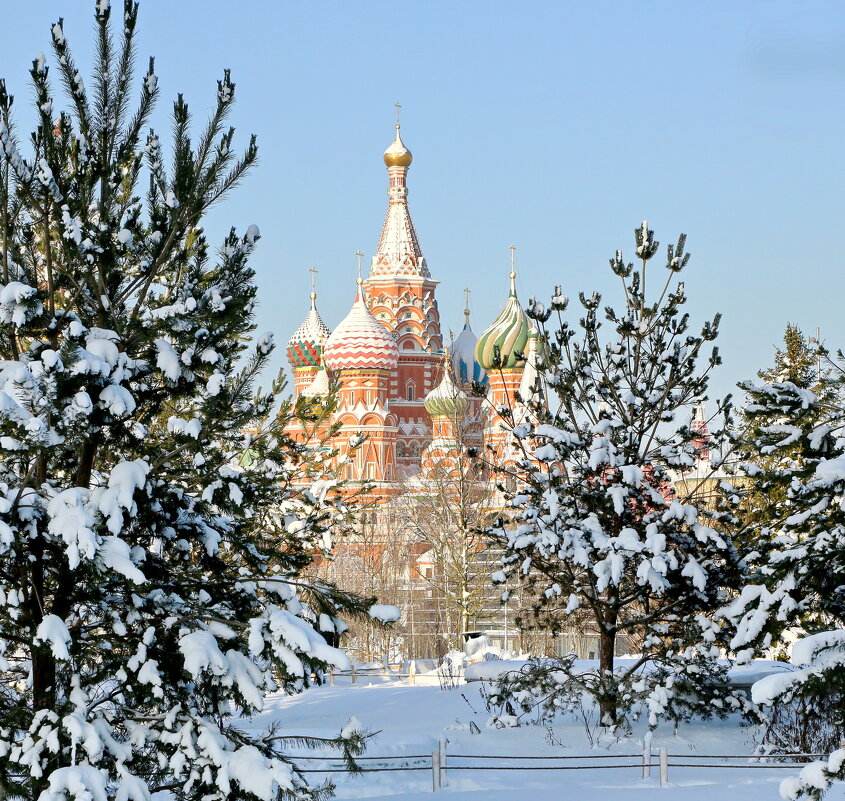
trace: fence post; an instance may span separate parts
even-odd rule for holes
[[[665,748],[660,748],[659,751],[660,777],[660,787],[668,787],[668,750]]]
[[[355,685],[356,677],[356,671],[355,666],[353,663],[351,666],[351,684]]]
[[[449,782],[444,782],[444,778],[446,777],[447,761],[447,740],[441,738],[438,743],[439,757],[438,761],[439,765],[439,776],[438,785],[441,787]]]
[[[651,742],[650,738],[645,738],[644,742],[643,753],[642,778],[645,779],[650,777],[651,751]]]
[[[432,752],[432,791],[435,792],[440,789],[440,784],[441,778],[439,761],[440,763],[440,756],[439,745],[438,749]]]
[[[415,672],[416,674],[415,660],[410,660],[409,663],[408,674],[409,684],[414,685],[415,683]]]

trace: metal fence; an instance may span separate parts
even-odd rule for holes
[[[650,778],[652,768],[657,768],[660,787],[669,786],[669,768],[712,768],[753,770],[758,769],[780,769],[799,770],[808,763],[796,760],[827,758],[827,754],[776,754],[754,755],[700,754],[670,754],[666,748],[658,748],[655,754],[648,743],[641,754],[608,754],[529,756],[447,753],[447,741],[441,740],[432,754],[409,754],[359,757],[361,773],[430,771],[433,793],[441,788],[449,774],[465,771],[559,771],[608,770],[617,769],[639,771],[641,778]],[[319,756],[294,757],[294,761],[322,761],[331,763],[330,767],[303,768],[302,773],[347,773],[347,768],[336,759]],[[484,760],[497,760],[499,764],[491,765]],[[742,759],[744,764],[734,764]],[[583,764],[567,764],[576,761]],[[768,760],[786,760],[774,762]]]
[[[336,678],[345,677],[350,678],[352,685],[369,677],[383,677],[397,679],[407,679],[410,684],[416,684],[419,679],[428,684],[436,684],[440,681],[437,672],[433,671],[418,672],[414,659],[396,670],[386,667],[368,667],[352,665],[349,670],[331,670],[328,675],[330,685],[334,685]]]

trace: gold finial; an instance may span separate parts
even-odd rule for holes
[[[464,312],[465,316],[465,321],[466,325],[469,325],[470,311],[469,304],[470,306],[470,297],[471,291],[468,287],[464,289],[465,297],[465,308]]]
[[[312,267],[308,269],[311,274],[311,289],[310,298],[312,302],[312,306],[317,297],[316,292],[316,277],[319,271],[316,267]]]

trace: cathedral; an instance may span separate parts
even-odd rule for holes
[[[306,318],[290,338],[287,351],[297,396],[314,397],[327,394],[333,379],[338,383],[338,406],[328,424],[340,425],[333,443],[342,457],[363,436],[364,442],[344,464],[344,479],[372,483],[376,497],[388,499],[399,490],[400,482],[417,476],[444,459],[454,459],[460,444],[489,445],[505,460],[509,438],[495,411],[500,405],[514,405],[515,391],[528,398],[535,378],[536,334],[518,299],[512,258],[508,298],[498,316],[478,339],[472,331],[467,307],[463,329],[453,343],[444,343],[436,295],[439,282],[433,278],[421,248],[408,205],[408,174],[413,156],[402,140],[398,122],[394,140],[383,154],[388,176],[388,205],[377,248],[366,279],[361,276],[360,262],[354,301],[347,316],[331,331],[319,315],[313,285]],[[472,389],[479,385],[486,387],[484,400]]]
[[[539,335],[518,300],[513,251],[502,311],[477,338],[466,307],[464,326],[453,342],[445,342],[436,298],[439,282],[433,278],[421,248],[408,205],[408,175],[413,155],[403,143],[397,123],[394,141],[383,154],[388,176],[388,204],[378,245],[365,278],[360,260],[354,300],[346,317],[331,331],[318,312],[313,284],[306,318],[290,338],[287,351],[297,397],[319,402],[336,385],[338,395],[316,432],[307,432],[302,423],[293,422],[286,433],[297,439],[315,435],[321,443],[331,428],[330,450],[337,455],[341,478],[371,487],[372,506],[362,518],[355,538],[347,540],[330,561],[319,562],[324,577],[347,586],[361,579],[361,588],[403,608],[402,624],[395,631],[407,656],[437,657],[464,632],[483,629],[492,642],[507,649],[514,641],[513,618],[527,615],[530,604],[518,588],[509,587],[505,595],[489,583],[499,554],[466,532],[483,524],[484,515],[501,513],[503,497],[489,475],[466,455],[469,447],[484,451],[484,460],[505,468],[517,459],[510,430],[532,414],[522,399],[544,402],[538,380]],[[521,648],[594,657],[599,637],[586,619],[549,642],[527,640],[531,633],[519,631]],[[702,460],[706,458],[709,437],[702,408],[693,423]],[[678,475],[700,491],[710,473]],[[469,509],[481,516],[471,523],[456,524],[452,517]],[[463,547],[460,570],[449,562]],[[507,423],[498,415],[503,406],[513,414]],[[472,598],[461,607],[458,598]]]

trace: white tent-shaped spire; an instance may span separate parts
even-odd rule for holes
[[[395,139],[385,152],[384,159],[389,175],[388,208],[376,253],[373,258],[369,276],[370,280],[394,276],[416,276],[430,278],[430,274],[420,247],[407,202],[407,172],[412,160],[411,153],[401,140],[399,123],[397,121]]]

